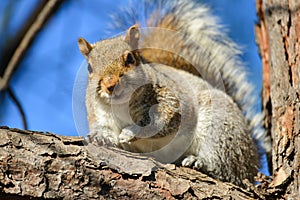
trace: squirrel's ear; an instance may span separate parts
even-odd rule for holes
[[[89,43],[83,38],[79,38],[78,41],[78,45],[81,52],[86,58],[90,52],[93,48],[93,47],[94,46]]]
[[[125,38],[125,40],[130,46],[132,50],[134,50],[138,48],[138,42],[140,37],[139,28],[138,24],[134,24],[136,25],[131,26],[127,31]]]

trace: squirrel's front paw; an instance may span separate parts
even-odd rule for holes
[[[105,131],[100,132],[96,131],[92,131],[88,134],[87,139],[87,140],[89,143],[93,143],[94,145],[101,146],[109,146],[116,147],[116,143],[114,139],[114,138],[110,137],[112,136],[106,135],[106,136],[102,133]]]
[[[203,160],[200,158],[193,155],[191,155],[187,157],[182,161],[182,166],[191,167],[195,168],[196,169],[201,169],[203,166]]]
[[[120,135],[119,136],[119,142],[122,143],[129,143],[135,141],[135,133],[133,132],[134,131],[129,128],[131,127],[127,127],[123,129],[122,130],[122,131]]]

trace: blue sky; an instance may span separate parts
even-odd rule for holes
[[[58,13],[53,17],[39,35],[17,71],[12,78],[11,85],[24,108],[30,130],[48,131],[64,135],[77,135],[72,113],[72,90],[76,74],[83,60],[77,46],[77,37],[83,37],[92,42],[112,36],[117,33],[108,34],[107,27],[110,21],[109,15],[116,11],[118,6],[126,6],[129,1],[113,0],[115,1],[93,0],[70,0],[62,6]],[[227,1],[212,0],[205,3],[211,6],[214,14],[218,15],[225,26],[230,37],[240,45],[244,47],[244,54],[242,58],[249,68],[250,75],[250,79],[255,85],[257,89],[257,95],[259,95],[261,84],[261,65],[255,41],[254,28],[256,20],[255,1],[225,0]],[[0,27],[1,37],[0,45],[8,39],[24,21],[26,17],[38,0],[14,0],[15,4],[13,8],[14,14],[9,23],[9,28]],[[6,95],[0,99],[0,125],[6,125],[12,127],[22,128],[21,119],[18,110]],[[0,4],[0,17],[3,19],[8,3],[14,1],[10,0],[2,0]]]

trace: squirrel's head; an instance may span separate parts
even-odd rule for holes
[[[78,41],[79,49],[86,59],[88,63],[89,79],[98,80],[97,92],[103,97],[107,97],[111,95],[120,78],[125,74],[140,64],[141,60],[138,49],[138,43],[140,35],[138,25],[134,25],[128,29],[125,36],[121,36],[100,41],[94,44],[90,44],[84,38],[79,38]]]

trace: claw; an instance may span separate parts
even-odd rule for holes
[[[120,135],[119,136],[119,142],[122,143],[130,143],[136,140],[135,135],[131,130],[127,129],[123,129]]]

